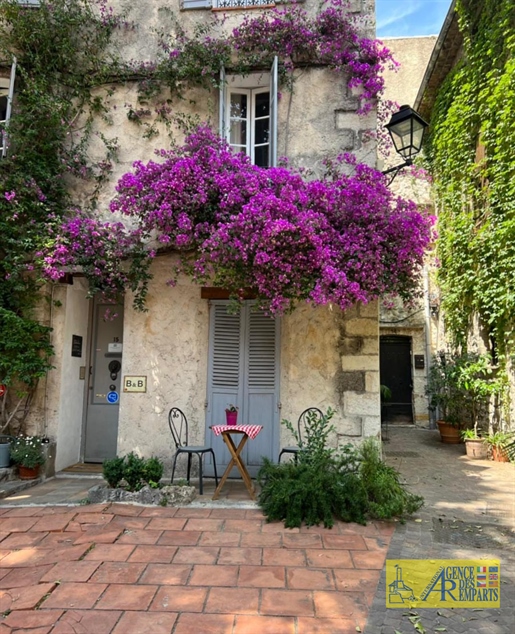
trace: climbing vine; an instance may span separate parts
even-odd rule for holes
[[[502,362],[512,353],[515,333],[515,6],[511,0],[458,0],[457,9],[464,45],[462,59],[450,73],[439,91],[433,112],[427,151],[434,179],[439,213],[439,236],[437,248],[440,265],[438,276],[442,291],[442,303],[447,327],[457,346],[465,347],[474,316],[478,316],[482,326],[495,343],[495,348]]]

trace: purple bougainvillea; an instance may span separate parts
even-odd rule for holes
[[[111,297],[128,287],[144,298],[149,280],[149,265],[158,248],[174,249],[181,256],[178,268],[170,271],[170,284],[174,283],[180,271],[190,274],[197,283],[205,282],[230,289],[236,296],[243,289],[251,287],[271,313],[282,314],[303,300],[316,304],[335,303],[343,309],[358,301],[368,302],[390,292],[409,298],[416,290],[425,249],[431,237],[431,219],[418,213],[415,203],[393,196],[380,172],[363,165],[349,165],[349,157],[340,157],[340,163],[351,175],[336,171],[333,163],[326,179],[308,181],[286,168],[261,168],[251,165],[246,156],[235,153],[207,127],[201,127],[187,138],[183,146],[160,152],[162,162],[134,163],[134,170],[120,178],[111,211],[131,218],[127,224],[102,222],[77,214],[64,225],[51,251],[43,258],[46,276],[56,280],[65,267],[82,265],[94,288]]]

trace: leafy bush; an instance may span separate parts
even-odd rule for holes
[[[14,463],[24,467],[33,468],[45,464],[45,457],[43,451],[43,445],[41,437],[37,436],[19,436],[10,444],[10,456]]]
[[[138,491],[146,484],[158,484],[163,474],[163,464],[158,458],[154,457],[147,459],[137,456],[134,452],[131,452],[126,456],[103,461],[103,477],[108,483],[110,487],[115,488],[124,483],[128,491]]]
[[[308,526],[323,523],[325,527],[332,527],[335,519],[365,524],[367,517],[384,519],[413,513],[423,504],[422,498],[408,493],[400,482],[398,472],[381,461],[378,442],[368,438],[358,450],[349,445],[338,450],[328,447],[329,436],[335,429],[329,422],[335,412],[330,408],[324,416],[309,418],[306,427],[306,440],[299,444],[298,462],[275,464],[265,458],[257,477],[261,489],[259,502],[268,521],[283,520],[287,528],[299,527],[303,522]],[[289,421],[281,421],[298,440],[298,436]]]

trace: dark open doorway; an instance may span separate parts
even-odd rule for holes
[[[411,337],[403,336],[388,335],[380,337],[380,382],[389,388],[391,394],[390,398],[382,402],[382,421],[388,423],[413,423],[413,387],[411,353]]]

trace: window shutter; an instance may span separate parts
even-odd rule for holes
[[[271,68],[270,79],[270,167],[277,167],[277,147],[278,125],[277,121],[278,99],[278,58],[276,55]]]
[[[263,391],[274,391],[276,378],[276,361],[275,357],[276,345],[276,321],[266,315],[261,310],[257,311],[253,310],[250,313],[249,340],[248,365],[248,386],[249,390]]]
[[[240,380],[240,314],[231,314],[227,312],[227,305],[213,305],[212,342],[212,385],[213,389],[222,388],[228,388],[236,394],[239,388]],[[233,397],[232,403],[236,404]]]
[[[212,0],[181,0],[180,6],[181,10],[188,10],[197,9],[212,8],[213,4]]]
[[[5,122],[6,128],[11,116],[13,95],[14,93],[14,88],[17,62],[16,57],[13,57],[13,60],[11,68],[10,80],[7,99],[6,115]],[[2,132],[2,137],[1,153],[2,157],[5,157],[7,152],[7,140],[4,134]]]
[[[220,78],[219,101],[219,133],[222,138],[226,138],[226,111],[227,87],[225,69],[223,65],[220,70]]]

